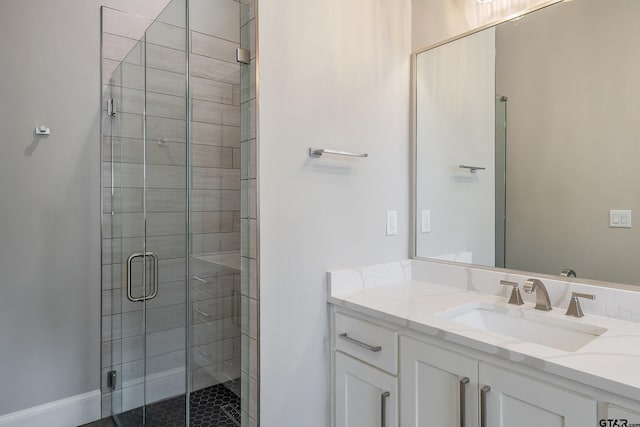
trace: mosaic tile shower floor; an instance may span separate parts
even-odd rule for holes
[[[240,427],[240,379],[210,387],[191,393],[190,398],[190,426],[195,427]],[[146,427],[184,427],[185,402],[184,397],[180,396],[175,398],[165,400],[146,406]],[[137,427],[141,426],[142,408],[137,408],[121,414],[116,417],[120,427]]]

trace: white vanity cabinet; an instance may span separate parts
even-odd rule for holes
[[[332,317],[333,392],[334,427],[513,427],[563,426],[568,427],[599,426],[608,419],[627,420],[628,424],[640,423],[640,403],[566,378],[560,377],[486,353],[464,347],[430,335],[417,332],[405,326],[400,326],[346,310],[335,308]]]
[[[597,401],[561,388],[469,357],[406,337],[400,337],[400,366],[401,401],[400,406],[402,425],[409,427],[443,426],[452,427],[506,427],[515,426],[524,427],[555,426],[575,427],[597,425]]]
[[[400,337],[400,386],[401,398],[400,409],[402,426],[413,427],[440,426],[445,427],[478,427],[478,361],[407,337]]]
[[[343,314],[335,313],[333,334],[334,359],[334,406],[336,427],[398,427],[398,381],[396,376],[398,367],[398,333],[391,329]]]
[[[397,407],[398,403],[397,378],[358,360],[339,352],[335,353],[335,399],[336,427],[398,427]]]
[[[629,408],[613,404],[608,403],[604,405],[606,414],[602,418],[606,420],[612,420],[611,424],[613,424],[613,420],[618,421],[619,425],[629,424],[633,424],[637,423],[640,419],[640,407],[636,408],[636,411]],[[610,425],[605,422],[604,425]]]
[[[480,361],[479,369],[480,403],[481,426],[504,427],[516,426],[523,427],[537,427],[544,426],[573,427],[598,426],[597,405],[597,400],[542,381],[485,363]]]

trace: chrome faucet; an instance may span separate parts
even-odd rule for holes
[[[546,311],[550,311],[552,308],[549,295],[546,288],[542,282],[542,281],[532,278],[526,280],[523,286],[524,292],[531,294],[536,291],[536,304],[535,309]]]

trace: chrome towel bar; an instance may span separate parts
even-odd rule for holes
[[[470,173],[475,173],[477,169],[478,170],[483,170],[487,169],[484,167],[474,166],[464,165],[460,165],[459,168],[468,169],[470,170]]]
[[[330,154],[346,156],[355,157],[368,157],[368,153],[354,153],[348,152],[329,149],[317,148],[309,148],[309,155],[313,157],[320,157],[324,154]]]

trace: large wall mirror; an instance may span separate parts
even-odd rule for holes
[[[554,275],[571,268],[579,278],[627,284],[640,284],[640,158],[640,24],[640,0],[574,0],[557,3],[518,18],[418,53],[415,58],[415,256]]]

